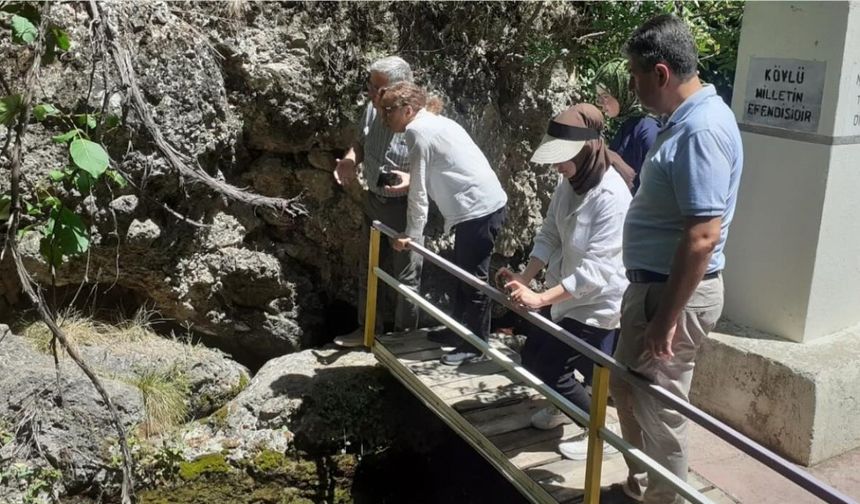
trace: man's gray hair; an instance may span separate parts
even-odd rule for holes
[[[389,84],[393,84],[402,81],[413,82],[413,73],[409,64],[404,60],[397,56],[389,56],[375,61],[370,67],[370,72],[377,72],[384,75],[388,78]]]

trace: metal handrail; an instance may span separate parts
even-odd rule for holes
[[[622,379],[671,408],[676,410],[717,436],[786,478],[808,492],[828,503],[839,504],[858,504],[854,500],[802,470],[787,460],[712,416],[661,387],[648,381],[608,355],[592,347],[561,327],[537,313],[525,310],[514,304],[499,290],[412,240],[407,247],[427,259],[465,283],[485,293],[493,300],[512,310],[525,319],[573,348],[600,366],[610,370]],[[600,429],[600,437],[630,457],[653,469],[654,461],[607,429]],[[416,302],[426,301],[410,289],[398,288],[399,283],[373,264],[367,272],[377,275],[396,289]],[[378,221],[373,221],[372,227],[391,238],[401,236],[396,230]],[[463,332],[452,329],[477,347],[481,347],[482,340],[460,325]],[[553,403],[570,413],[574,412],[565,403],[572,406],[568,401],[556,393],[548,395]],[[676,487],[679,493],[686,494],[691,488]],[[657,471],[660,476],[675,476],[667,471]],[[701,502],[700,495],[684,495]],[[672,481],[671,477],[666,477],[674,487],[682,480]],[[483,350],[490,352],[494,350],[484,344]]]

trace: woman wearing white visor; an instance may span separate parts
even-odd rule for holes
[[[504,283],[513,301],[530,310],[537,310],[582,340],[606,353],[610,353],[620,319],[621,299],[627,284],[622,259],[622,235],[625,216],[631,200],[630,190],[619,172],[632,171],[618,156],[607,149],[602,135],[603,119],[601,112],[591,104],[579,104],[569,108],[550,121],[547,133],[530,160],[534,163],[551,164],[562,176],[554,192],[541,228],[535,239],[529,261],[524,271],[515,273],[503,268],[497,275],[497,281]],[[579,408],[589,412],[591,399],[585,386],[590,384],[594,363],[565,343],[533,326],[522,352],[523,365]],[[541,429],[551,429],[572,421],[552,405],[532,416],[532,426]],[[558,450],[565,456],[576,460],[586,459],[586,439],[561,443]],[[545,268],[546,291],[536,292],[529,288],[531,280]],[[584,383],[575,379],[575,370],[585,377]],[[605,450],[613,452],[607,444]]]

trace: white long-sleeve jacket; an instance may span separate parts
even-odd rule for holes
[[[547,265],[546,279],[549,288],[560,284],[574,297],[552,305],[551,315],[554,322],[568,317],[589,325],[606,329],[618,328],[622,295],[628,284],[622,260],[622,238],[625,216],[632,198],[629,190],[617,171],[610,167],[600,183],[583,196],[577,195],[568,180],[562,179],[555,190],[541,228],[535,240],[531,255]]]
[[[422,109],[406,128],[405,139],[409,152],[410,180],[408,202],[406,234],[415,239],[423,235],[429,209],[429,197],[435,201],[444,219],[446,232],[459,223],[488,215],[505,206],[507,197],[495,173],[484,155],[465,130],[455,121],[433,114]]]

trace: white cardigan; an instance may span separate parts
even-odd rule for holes
[[[446,232],[459,223],[488,215],[505,206],[507,197],[495,173],[484,155],[465,130],[457,122],[421,109],[413,120],[406,126],[405,138],[409,153],[409,169],[411,177],[409,186],[406,235],[417,240],[422,236],[427,219],[430,198],[436,203],[444,219]]]
[[[546,280],[550,288],[559,284],[574,297],[552,305],[551,315],[554,322],[568,317],[589,325],[606,329],[618,328],[620,320],[621,299],[628,284],[622,260],[622,240],[624,220],[632,198],[628,187],[614,168],[609,167],[600,183],[583,196],[577,195],[568,180],[563,178],[555,190],[541,228],[536,238],[531,255],[547,265]]]

